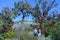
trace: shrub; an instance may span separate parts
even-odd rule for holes
[[[5,32],[3,37],[6,38],[10,38],[15,35],[15,32],[14,31],[10,31],[6,33],[7,32]]]
[[[60,40],[60,24],[57,24],[55,28],[54,27],[54,31],[52,35],[52,39],[55,40]]]

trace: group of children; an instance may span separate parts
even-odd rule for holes
[[[41,29],[39,29],[35,28],[34,31],[34,36],[40,36],[41,34]]]

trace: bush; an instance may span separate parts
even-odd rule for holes
[[[3,40],[11,38],[15,35],[15,32],[14,31],[10,31],[8,32],[4,32],[4,33],[0,35],[0,40]]]
[[[3,39],[0,35],[0,40],[4,40]]]
[[[52,35],[52,39],[55,40],[60,40],[60,24],[57,24],[55,29]]]

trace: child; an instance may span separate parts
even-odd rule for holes
[[[38,36],[42,35],[41,34],[41,29],[38,29]]]
[[[35,27],[34,32],[34,36],[37,36],[37,29]]]

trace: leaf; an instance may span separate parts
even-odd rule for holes
[[[17,4],[18,3],[14,2],[14,7],[17,8]]]
[[[40,4],[42,0],[38,0],[39,2]]]

